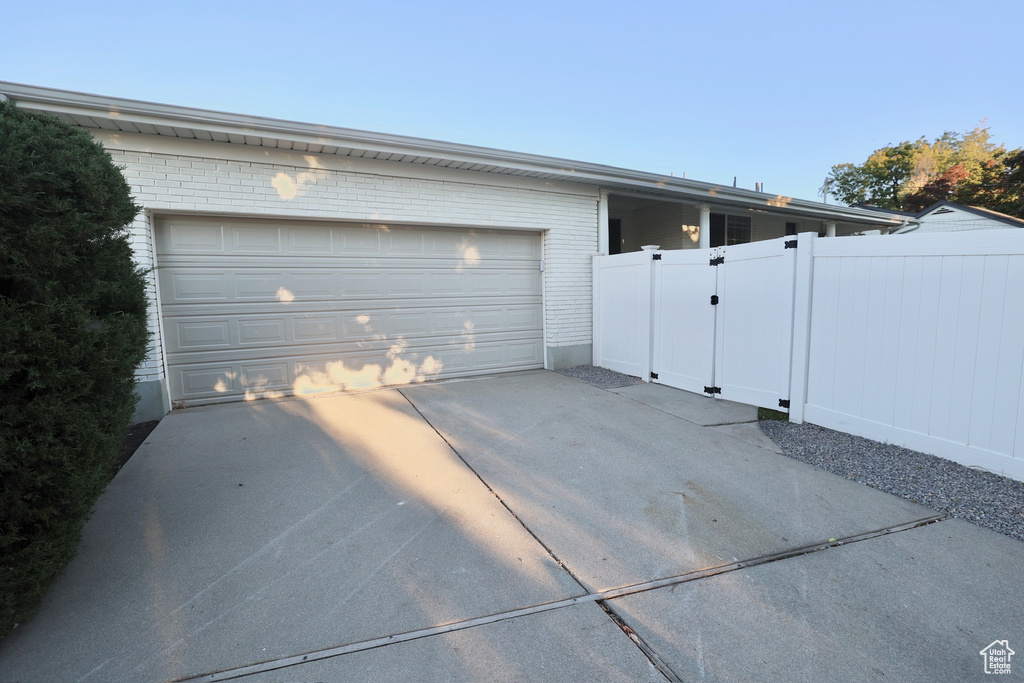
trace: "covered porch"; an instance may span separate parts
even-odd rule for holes
[[[752,202],[719,201],[713,196],[692,199],[654,195],[627,191],[603,190],[601,198],[601,253],[614,254],[640,251],[643,245],[658,245],[665,250],[708,248],[767,240],[811,231],[823,237],[863,234],[887,234],[890,228],[886,221],[876,221],[824,214],[819,208],[813,215],[799,207],[792,207],[789,198],[757,192],[747,192]]]

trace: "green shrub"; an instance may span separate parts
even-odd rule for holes
[[[86,132],[69,126],[54,118],[26,113],[8,102],[0,102],[0,636],[31,616],[49,583],[58,576],[74,555],[85,520],[110,477],[136,405],[134,370],[144,358],[147,344],[145,274],[133,261],[126,230],[138,211],[127,184],[107,152]]]

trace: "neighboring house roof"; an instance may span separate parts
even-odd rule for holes
[[[854,207],[889,215],[911,217],[915,217],[919,214],[912,212],[908,212],[885,208],[866,203],[857,203],[852,205]]]
[[[902,217],[915,223],[892,231],[893,234],[907,233],[918,229],[920,222],[933,215],[947,213],[954,210],[968,213],[1003,224],[1007,227],[1024,228],[1024,220],[985,208],[966,205],[943,200],[936,203],[916,213],[900,211],[878,207],[866,204],[856,204],[857,207],[897,217]]]
[[[590,163],[433,140],[137,101],[5,82],[0,82],[0,94],[26,109],[50,114],[75,125],[87,128],[221,142],[390,161],[596,185],[615,191],[641,192],[647,196],[794,215],[812,219],[878,227],[899,225],[900,221],[863,208],[837,206],[734,187]]]
[[[935,213],[944,208],[952,208],[957,209],[999,222],[1004,223],[1009,227],[1024,228],[1024,220],[999,212],[984,208],[960,204],[947,201],[940,201],[924,210],[918,214],[919,218]]]

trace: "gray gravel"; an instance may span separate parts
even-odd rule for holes
[[[590,365],[581,365],[557,371],[561,374],[601,388],[615,388],[642,383],[640,378],[620,373],[610,370]]]
[[[788,456],[819,467],[838,475],[913,501],[953,517],[962,519],[1024,541],[1024,483],[934,456],[805,423],[800,425],[774,420],[761,420],[761,428]]]

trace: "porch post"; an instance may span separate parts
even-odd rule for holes
[[[825,222],[826,234],[827,237],[836,237],[836,223],[833,221]]]
[[[598,255],[609,255],[609,223],[608,190],[601,188],[598,203]]]
[[[710,249],[710,207],[705,204],[700,204],[700,211],[698,245],[698,249]]]

